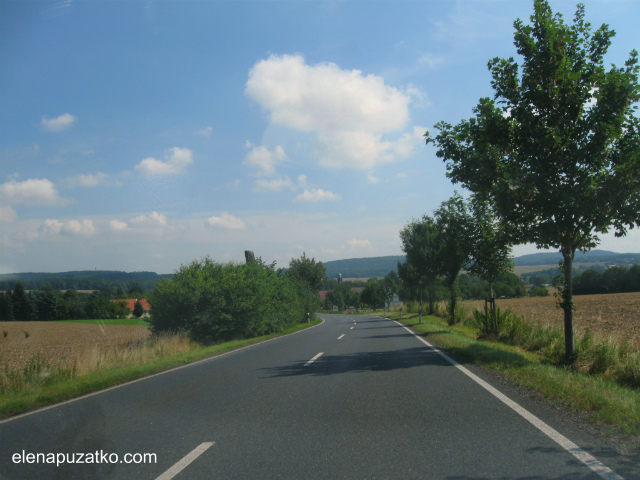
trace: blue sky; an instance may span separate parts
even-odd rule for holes
[[[441,119],[453,123],[469,117],[480,97],[492,95],[487,63],[490,58],[516,56],[513,40],[513,20],[531,16],[532,1],[497,0],[351,1],[0,1],[0,272],[106,269],[168,273],[196,258],[207,256],[220,261],[241,261],[246,248],[282,267],[303,252],[319,260],[402,254],[398,231],[412,219],[433,211],[455,191],[433,147],[424,145],[422,134]],[[635,0],[586,0],[586,18],[596,27],[607,22],[617,33],[606,61],[621,66],[631,50],[640,48],[640,3]],[[622,240],[605,234],[599,248],[622,252],[639,252],[640,236],[636,229]],[[551,1],[551,7],[572,21],[576,1]],[[535,252],[534,245],[515,247],[515,255]]]

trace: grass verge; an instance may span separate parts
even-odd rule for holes
[[[12,371],[5,367],[0,373],[0,420],[13,416],[111,387],[197,361],[295,332],[319,324],[322,320],[317,318],[309,324],[303,323],[279,333],[207,346],[198,345],[179,335],[148,339],[140,342],[134,342],[128,346],[99,353],[88,370],[77,365],[51,365],[37,356],[32,359],[27,366],[19,371]]]
[[[633,437],[629,443],[637,446],[640,441],[640,390],[622,386],[609,379],[591,375],[550,364],[539,352],[531,352],[520,347],[497,342],[477,340],[477,329],[462,325],[449,326],[445,320],[437,317],[423,315],[423,324],[419,323],[418,314],[402,315],[401,322],[440,347],[447,350],[458,362],[478,365],[491,370],[497,371],[512,382],[538,392],[554,402],[566,405],[574,411],[589,413],[594,422],[602,426],[612,426]],[[387,318],[400,320],[399,312],[387,312]]]

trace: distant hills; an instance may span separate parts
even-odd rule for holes
[[[574,263],[595,263],[618,264],[626,265],[633,264],[640,264],[640,253],[619,253],[603,250],[596,249],[585,253],[580,252],[576,252],[575,256]],[[514,258],[514,266],[545,265],[557,264],[562,259],[562,255],[558,252],[543,252],[526,255]]]
[[[392,270],[397,271],[397,262],[406,262],[406,256],[390,256],[348,259],[324,262],[328,278],[335,278],[341,273],[343,278],[360,278],[381,277],[387,274]],[[640,253],[619,253],[602,250],[593,250],[586,253],[576,252],[574,264],[601,264],[612,265],[619,264],[625,266],[636,264],[640,264]],[[521,256],[514,258],[514,266],[557,265],[563,256],[558,252],[541,252]]]
[[[135,283],[145,290],[153,289],[162,277],[171,277],[171,274],[158,274],[154,272],[136,272],[85,270],[54,273],[37,272],[0,274],[0,290],[12,289],[18,280],[22,282],[27,290],[35,290],[47,284],[56,289],[95,290],[112,287],[119,287],[126,291]],[[406,261],[404,254],[395,256],[388,256],[346,259],[324,262],[327,278],[337,278],[341,273],[343,278],[360,278],[383,277],[391,271],[397,271],[397,263]],[[629,266],[635,264],[640,264],[640,253],[619,253],[602,250],[595,250],[585,253],[576,253],[575,264],[592,264]],[[562,258],[560,252],[541,252],[514,258],[514,266],[557,265]]]

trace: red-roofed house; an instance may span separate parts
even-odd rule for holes
[[[113,302],[124,302],[131,313],[133,314],[135,304],[138,300],[142,304],[143,308],[143,316],[149,316],[151,308],[147,300],[143,299],[119,299],[117,300],[110,300]]]

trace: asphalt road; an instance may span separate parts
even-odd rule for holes
[[[395,322],[377,317],[329,315],[323,325],[21,417],[0,423],[0,479],[50,479],[103,478],[128,479],[477,479],[640,479],[640,468],[548,409],[495,382],[472,368],[463,371]],[[71,452],[101,463],[49,464],[43,462]],[[123,460],[126,454],[155,454],[153,463],[104,463],[109,458]],[[556,441],[525,417],[529,414],[559,436]],[[490,391],[492,385],[510,400],[500,400]],[[41,454],[40,463],[28,463],[29,454]],[[514,401],[517,408],[504,403]],[[526,413],[513,410],[522,407]]]

